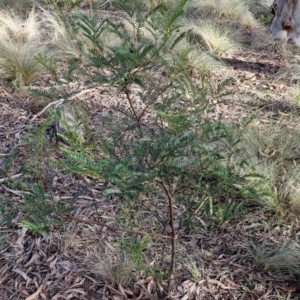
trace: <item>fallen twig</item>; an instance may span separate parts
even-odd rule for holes
[[[2,185],[5,190],[9,192],[18,196],[22,196],[23,194],[27,194],[32,195],[32,193],[23,191],[15,190],[13,190],[9,188],[4,185]]]
[[[0,183],[2,183],[8,180],[13,179],[19,178],[22,174],[23,173],[20,173],[13,175],[9,177],[7,177],[0,179]]]
[[[35,120],[37,117],[41,115],[51,107],[54,106],[58,106],[65,101],[66,101],[66,99],[62,99],[64,98],[57,100],[50,103],[38,113],[32,117],[31,122]],[[96,90],[96,88],[92,88],[90,89],[84,90],[74,95],[67,99],[69,100],[73,100],[87,93],[88,93],[92,92]]]

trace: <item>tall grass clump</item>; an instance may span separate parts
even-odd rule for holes
[[[200,46],[204,50],[206,50],[218,56],[222,56],[238,49],[239,49],[239,44],[234,38],[232,33],[230,29],[224,26],[220,25],[207,21],[208,22],[203,22],[200,20],[192,22],[187,19],[181,21],[185,30],[189,30],[188,39],[192,44],[196,44]]]
[[[249,10],[245,10],[245,12],[243,14],[239,15],[238,19],[238,23],[243,25],[245,27],[251,29],[256,27],[259,26],[259,23],[254,16]]]
[[[250,252],[253,257],[253,260],[256,266],[270,272],[274,272],[274,271],[283,276],[292,274],[296,276],[300,275],[299,261],[300,255],[299,247],[296,245],[283,245],[279,247],[277,246],[271,245],[265,242],[260,246],[256,246],[251,249]]]
[[[260,128],[253,128],[249,130],[239,144],[240,150],[238,155],[234,156],[233,162],[241,161],[245,162],[241,171],[243,175],[250,170],[255,173],[260,174],[262,178],[248,178],[248,183],[260,191],[261,197],[257,199],[258,203],[267,210],[271,211],[283,216],[289,212],[296,213],[299,209],[299,191],[300,185],[297,179],[300,175],[299,168],[300,158],[300,141],[298,137],[299,133],[297,130],[288,128],[278,125],[273,124],[264,129]]]
[[[38,54],[44,52],[44,47],[42,41],[42,33],[41,24],[36,13],[33,9],[24,20],[12,12],[3,10],[0,13],[0,75],[4,80],[12,81],[15,86],[27,86],[33,81],[40,70],[40,67],[35,58]]]

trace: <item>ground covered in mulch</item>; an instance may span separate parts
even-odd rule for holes
[[[276,217],[255,211],[218,225],[200,219],[201,228],[194,233],[178,226],[177,260],[175,277],[168,294],[168,283],[164,280],[159,281],[142,270],[137,270],[124,260],[120,262],[124,267],[113,271],[111,277],[103,265],[117,266],[121,251],[114,245],[125,235],[130,234],[125,230],[116,230],[113,224],[122,208],[122,199],[102,198],[103,182],[94,183],[92,189],[80,190],[82,182],[88,179],[59,172],[49,166],[45,171],[44,177],[55,191],[51,196],[52,201],[62,201],[66,203],[74,198],[74,194],[78,193],[75,210],[72,215],[61,228],[57,228],[48,234],[34,234],[18,225],[22,217],[22,211],[13,219],[11,227],[0,227],[0,299],[50,299],[54,300],[65,299],[112,299],[116,300],[127,299],[225,299],[253,300],[264,299],[300,299],[300,280],[292,274],[279,274],[274,270],[265,271],[254,260],[254,250],[261,244],[267,249],[286,244],[299,242],[300,224],[297,219],[291,223],[288,215],[278,226]],[[289,58],[267,50],[253,50],[242,51],[223,60],[227,76],[235,79],[228,89],[234,92],[216,106],[216,111],[209,116],[212,120],[220,117],[227,122],[242,122],[254,114],[253,124],[257,126],[280,121],[291,127],[296,126],[292,115],[300,115],[299,109],[293,100],[293,92],[297,79],[292,82],[279,75],[281,69],[289,66]],[[22,175],[22,166],[29,149],[22,141],[31,126],[39,126],[48,114],[38,114],[47,105],[40,99],[36,99],[27,92],[14,91],[8,84],[3,82],[0,93],[0,122],[1,158],[3,164],[15,148],[19,151],[11,167],[11,179],[17,181]],[[83,103],[91,112],[90,118],[91,126],[95,125],[99,115],[104,115],[111,105],[121,102],[123,95],[114,91],[104,94],[100,93],[100,88],[96,88],[76,96],[76,101]],[[156,264],[164,255],[168,257],[170,252],[170,245],[161,246],[166,241],[154,235],[149,242],[145,252],[150,266]],[[9,180],[3,177],[0,181],[0,193],[17,205],[23,201],[22,194],[27,192],[11,185]],[[146,200],[137,203],[136,210],[144,213],[145,219],[150,203]],[[57,144],[53,143],[48,155],[52,160],[58,156]],[[84,91],[85,87],[78,84],[74,90]],[[101,218],[107,220],[106,224],[99,222]],[[132,233],[138,239],[144,236]],[[138,225],[131,230],[140,230]],[[163,248],[164,253],[155,250]]]

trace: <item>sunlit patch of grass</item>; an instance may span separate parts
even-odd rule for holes
[[[191,260],[186,263],[187,268],[191,274],[192,278],[196,281],[200,281],[202,277],[201,271],[201,267],[198,266],[196,261]]]
[[[185,8],[187,14],[191,14],[206,17],[221,18],[229,20],[234,20],[245,13],[248,9],[247,5],[244,1],[238,0],[201,0],[203,1],[195,0],[190,0],[187,4]]]
[[[187,71],[191,74],[198,74],[202,77],[208,78],[214,71],[221,71],[226,68],[221,61],[216,59],[207,51],[205,51],[196,45],[191,44],[185,40],[183,40],[175,46],[171,54],[169,53],[166,54],[165,57],[169,64],[176,68],[176,67],[180,68],[183,64]]]
[[[184,30],[191,30],[188,37],[189,41],[194,44],[197,44],[204,49],[218,56],[222,56],[231,52],[238,50],[240,46],[238,42],[233,39],[231,31],[228,28],[214,24],[209,22],[201,23],[201,21],[195,22],[190,22],[187,20],[183,22],[183,26]]]
[[[300,275],[300,267],[299,263],[300,255],[300,249],[295,245],[289,245],[291,246],[284,245],[280,247],[274,249],[274,246],[268,245],[264,242],[263,245],[258,246],[254,246],[253,249],[249,250],[253,258],[253,260],[256,266],[265,270],[266,271],[275,272],[281,275],[289,275],[293,274],[296,275]]]
[[[243,14],[239,15],[238,19],[238,23],[239,23],[246,27],[247,28],[252,29],[258,26],[259,24],[259,23],[255,18],[251,12],[247,10],[245,10]]]
[[[40,66],[35,59],[36,55],[44,51],[44,48],[41,39],[41,27],[36,13],[33,9],[24,20],[13,13],[8,11],[0,11],[0,75],[3,79],[11,81],[17,86],[25,86],[30,84],[38,73],[40,69]]]

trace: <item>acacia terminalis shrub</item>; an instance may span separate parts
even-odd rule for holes
[[[110,86],[107,92],[122,94],[123,101],[109,110],[107,115],[100,117],[101,122],[92,139],[85,142],[79,147],[70,140],[68,147],[61,147],[64,157],[58,164],[71,173],[85,175],[104,182],[103,197],[113,196],[135,207],[146,194],[152,205],[146,209],[148,214],[161,215],[171,227],[170,236],[165,236],[171,243],[171,254],[167,264],[169,268],[168,275],[173,274],[175,266],[176,240],[175,220],[183,226],[195,223],[195,215],[219,199],[240,197],[243,192],[242,179],[234,173],[227,163],[230,146],[236,142],[237,138],[232,136],[226,126],[219,121],[213,123],[207,119],[207,112],[214,109],[213,103],[224,96],[224,88],[230,81],[225,81],[215,85],[211,83],[208,76],[199,74],[202,82],[196,83],[185,67],[190,48],[183,49],[180,53],[172,51],[186,37],[186,33],[177,22],[183,13],[187,0],[180,0],[176,6],[159,5],[147,11],[139,1],[113,0],[113,6],[122,11],[126,22],[112,22],[109,18],[100,22],[94,17],[89,17],[83,14],[77,14],[74,21],[92,46],[88,52],[84,54],[84,60],[89,69],[89,73],[83,72],[87,83],[94,86]],[[118,44],[106,47],[103,37],[109,32],[118,38]],[[140,226],[147,230],[149,218],[139,219]],[[157,233],[161,232],[161,223],[157,223]],[[129,33],[128,22],[133,28]],[[143,36],[146,29],[147,39]],[[177,211],[174,207],[181,207]]]

